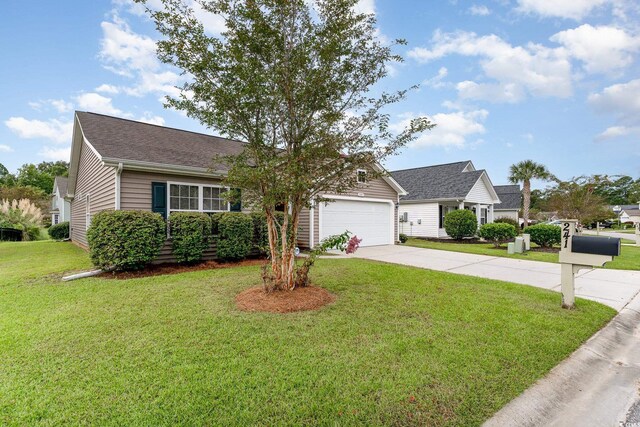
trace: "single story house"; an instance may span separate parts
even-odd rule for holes
[[[459,209],[468,209],[474,212],[477,218],[478,226],[488,222],[493,222],[495,205],[501,202],[485,170],[477,170],[471,161],[460,162],[393,171],[390,175],[409,193],[401,197],[399,210],[400,224],[400,232],[411,236],[440,238],[447,237],[444,227],[444,217],[447,213]]]
[[[619,218],[621,223],[640,223],[640,203],[637,205],[626,205],[621,207],[622,209],[619,214]]]
[[[52,225],[58,224],[62,222],[70,221],[70,212],[71,210],[69,201],[65,199],[67,193],[68,181],[66,177],[57,176],[54,180],[53,189],[51,196],[51,208],[50,212]]]
[[[500,203],[494,206],[494,213],[495,219],[502,218],[509,218],[519,222],[519,214],[522,203],[522,193],[519,185],[515,184],[516,185],[497,185],[493,187],[500,199]]]
[[[70,238],[78,245],[87,247],[86,232],[90,225],[92,216],[103,210],[146,210],[159,213],[165,218],[175,211],[194,211],[210,213],[229,211],[250,211],[240,203],[232,206],[221,195],[227,190],[222,183],[227,171],[223,169],[212,171],[210,167],[213,156],[239,154],[245,148],[243,142],[88,112],[75,112],[67,197],[71,202]],[[359,187],[348,194],[335,195],[325,194],[320,196],[332,198],[331,202],[317,204],[301,215],[298,244],[302,247],[311,247],[327,236],[348,230],[362,238],[362,246],[392,244],[397,241],[397,207],[399,196],[406,192],[390,177],[367,180],[366,171],[358,171]],[[170,242],[166,243],[159,261],[171,261]],[[204,255],[210,258],[214,256],[213,249]]]

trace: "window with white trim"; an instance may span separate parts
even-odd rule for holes
[[[216,212],[229,211],[229,203],[224,199],[223,194],[228,190],[223,187],[197,184],[173,183],[168,183],[169,201],[169,212],[182,211]]]
[[[228,211],[229,207],[228,203],[221,194],[225,193],[227,191],[225,188],[205,186],[203,186],[203,212]]]
[[[367,171],[363,169],[358,169],[357,172],[357,182],[360,183],[366,183],[367,177]]]

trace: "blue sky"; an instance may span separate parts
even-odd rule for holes
[[[640,177],[640,6],[632,0],[490,0],[476,1],[360,0],[359,9],[377,14],[381,39],[405,38],[409,44],[398,51],[407,61],[392,68],[391,76],[381,85],[385,89],[396,89],[420,83],[421,88],[391,110],[393,123],[399,126],[415,115],[428,115],[438,126],[386,162],[390,170],[471,159],[477,167],[487,169],[494,184],[505,183],[509,165],[528,157],[545,164],[562,179],[585,174],[627,174]],[[181,79],[176,70],[157,62],[153,47],[158,35],[149,19],[127,0],[101,1],[55,1],[7,2],[0,17],[0,88],[4,98],[0,104],[0,162],[14,172],[22,163],[46,160],[68,159],[73,110],[92,111],[213,134],[179,112],[163,109],[162,99]],[[206,29],[214,35],[224,27],[217,17],[206,17]]]

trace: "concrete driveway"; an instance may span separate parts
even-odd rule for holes
[[[395,245],[360,248],[353,256],[361,258],[405,265],[429,269],[517,283],[543,288],[560,292],[560,264],[479,255]],[[619,311],[633,299],[640,291],[640,271],[594,269],[592,270],[582,270],[576,279],[576,296],[600,302]]]
[[[604,236],[618,238],[634,241],[636,240],[636,236],[635,233],[624,233],[612,231],[600,231],[599,234],[596,231],[592,230],[584,230],[583,232],[584,234]]]

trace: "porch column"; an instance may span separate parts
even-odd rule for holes
[[[464,207],[464,202],[465,201],[459,203],[459,209],[462,210],[463,210],[465,206]]]
[[[482,226],[481,225],[481,206],[480,204],[476,204],[475,206],[476,212],[476,216],[478,227]]]
[[[487,222],[489,223],[493,223],[494,221],[494,206],[492,203],[488,208],[488,215]]]

